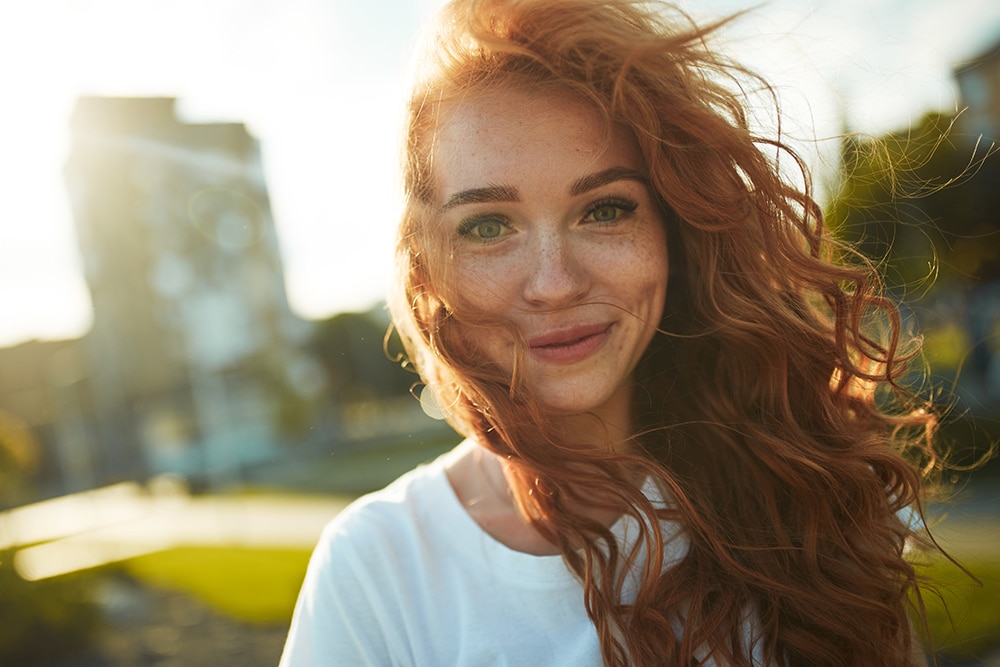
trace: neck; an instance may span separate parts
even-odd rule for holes
[[[516,463],[487,449],[471,444],[456,450],[456,456],[448,466],[448,477],[459,498],[475,521],[497,540],[516,550],[538,555],[557,554],[558,550],[519,509],[515,493],[528,500],[533,487],[516,468]],[[581,451],[625,452],[630,443],[630,392],[621,391],[599,409],[587,414],[553,416],[551,423],[556,429],[556,438]],[[564,499],[564,503],[572,503],[571,510],[609,526],[620,516],[622,508],[615,506],[616,500],[610,497],[602,498],[601,489],[587,489],[572,495],[586,500]]]

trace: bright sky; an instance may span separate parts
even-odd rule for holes
[[[383,298],[387,288],[396,211],[396,143],[408,61],[419,25],[442,0],[38,0],[30,2],[0,2],[0,273],[0,347],[28,339],[77,337],[90,327],[91,309],[61,175],[68,148],[67,120],[77,94],[177,96],[179,111],[187,121],[242,121],[260,139],[292,308],[305,318],[322,318],[338,311],[365,309]],[[731,30],[732,52],[779,85],[792,131],[804,138],[833,136],[844,126],[874,134],[903,127],[932,109],[955,109],[958,103],[950,69],[1000,41],[1000,2],[987,0],[774,0],[763,4]],[[747,0],[679,0],[697,17],[719,15],[756,4]]]

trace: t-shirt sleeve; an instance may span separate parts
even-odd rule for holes
[[[390,665],[399,663],[390,653],[384,626],[385,622],[384,610],[379,609],[379,599],[372,574],[371,550],[364,547],[370,540],[360,513],[349,508],[326,527],[311,558],[295,609],[279,667],[324,667],[338,665]]]

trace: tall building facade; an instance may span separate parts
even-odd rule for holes
[[[94,310],[93,325],[84,342],[88,364],[86,391],[95,415],[85,433],[102,482],[166,472],[213,477],[272,456],[281,437],[275,415],[283,392],[295,389],[290,379],[301,360],[297,351],[308,326],[292,314],[287,303],[282,266],[257,141],[238,123],[190,124],[177,119],[172,98],[79,98],[71,119],[72,146],[64,172]]]

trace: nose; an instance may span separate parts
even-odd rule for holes
[[[585,262],[581,261],[580,254],[567,234],[552,230],[539,235],[534,244],[534,266],[524,285],[524,298],[527,303],[540,307],[556,308],[570,306],[586,295],[591,286],[590,272]]]

